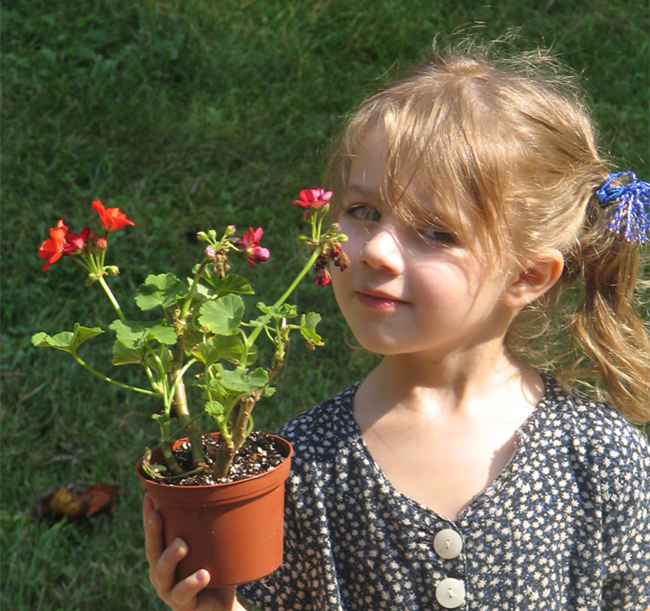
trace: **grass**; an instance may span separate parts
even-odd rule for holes
[[[0,537],[3,586],[0,601],[2,608],[35,611],[163,609],[148,583],[139,519],[141,496],[132,466],[144,447],[157,441],[146,399],[97,384],[84,371],[60,365],[59,354],[32,349],[29,338],[36,330],[55,332],[78,320],[91,326],[113,318],[104,297],[90,298],[77,273],[59,263],[42,275],[35,249],[60,217],[79,228],[91,218],[90,201],[95,198],[126,210],[137,226],[113,236],[110,256],[123,269],[112,285],[118,297],[131,294],[147,274],[172,270],[187,275],[200,247],[189,238],[195,230],[234,223],[263,225],[272,254],[271,272],[257,271],[264,295],[277,295],[276,282],[286,279],[289,262],[302,255],[290,241],[300,226],[299,216],[284,213],[299,188],[318,184],[329,142],[350,109],[383,82],[424,56],[435,35],[443,38],[460,29],[479,31],[488,40],[517,25],[523,37],[510,46],[550,45],[575,70],[582,73],[602,130],[602,144],[620,164],[648,178],[648,9],[635,1],[515,0],[500,3],[344,0],[285,1],[275,0],[165,0],[70,0],[64,3],[16,0],[4,7],[2,23],[2,429]],[[321,329],[327,345],[316,355],[293,345],[294,362],[275,397],[257,413],[256,426],[269,430],[362,376],[373,360],[346,347],[343,323],[330,293],[310,287],[297,296],[301,307],[319,310],[326,319]],[[33,510],[39,493],[59,483],[110,481],[122,486],[115,514],[88,521],[38,521]],[[97,368],[106,370],[111,350],[107,343],[87,358]]]

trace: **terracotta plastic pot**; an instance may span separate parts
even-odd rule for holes
[[[270,471],[244,480],[222,484],[198,486],[177,486],[155,482],[142,475],[141,470],[142,457],[137,463],[136,470],[145,493],[151,497],[164,522],[164,539],[167,547],[176,537],[182,538],[189,546],[189,553],[178,565],[176,577],[180,581],[202,568],[208,570],[211,577],[209,587],[213,588],[241,584],[265,577],[279,567],[282,561],[284,512],[284,483],[289,474],[292,450],[290,443],[280,437],[272,436],[279,442],[286,460]],[[152,462],[164,462],[161,450],[153,451]],[[173,445],[174,449],[187,440],[179,440]]]

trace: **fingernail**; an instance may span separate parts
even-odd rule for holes
[[[179,539],[175,539],[174,541],[174,545],[176,549],[176,551],[182,555],[185,555],[187,549],[184,543]]]
[[[197,573],[196,577],[198,582],[203,582],[208,580],[209,575],[206,570],[201,570]]]

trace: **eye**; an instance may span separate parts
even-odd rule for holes
[[[440,227],[428,225],[430,226],[418,228],[417,231],[419,237],[424,240],[431,243],[444,244],[452,245],[457,243],[457,238],[454,234]]]
[[[346,215],[356,220],[365,221],[377,222],[381,219],[381,215],[376,208],[369,204],[352,204],[345,212]]]

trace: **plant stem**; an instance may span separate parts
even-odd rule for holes
[[[297,276],[289,287],[285,292],[275,303],[273,307],[278,307],[284,303],[284,302],[289,296],[314,264],[322,251],[322,247],[319,245],[314,251],[308,262]],[[247,349],[253,345],[258,335],[265,326],[261,325],[253,330],[246,343],[247,345]]]
[[[281,297],[277,301],[274,305],[274,307],[280,306],[290,295],[316,261],[322,250],[322,246],[318,245],[314,251],[308,262],[297,276],[289,287]]]
[[[184,321],[187,317],[192,300],[195,293],[200,279],[206,267],[210,260],[205,260],[200,266],[195,276],[189,293],[183,304],[180,316],[180,320]]]
[[[159,394],[149,390],[136,387],[114,380],[93,368],[84,362],[77,354],[71,353],[74,359],[81,365],[96,376],[105,381],[126,389],[153,396],[160,396]]]
[[[172,443],[168,440],[161,440],[160,447],[167,465],[170,469],[174,475],[182,475],[183,472],[175,457],[171,448]]]
[[[113,306],[117,312],[121,320],[124,321],[126,320],[120,306],[109,287],[102,276],[99,277],[99,282],[102,287],[107,295]]]
[[[260,396],[260,391],[255,391],[241,400],[232,436],[235,452],[240,448],[246,438],[247,427],[249,418],[252,411]]]
[[[218,479],[220,479],[227,476],[230,466],[236,452],[236,449],[232,439],[227,439],[222,437],[222,441],[217,452],[213,469],[213,476]]]
[[[187,370],[197,359],[192,359],[179,370],[176,369],[178,363],[182,363],[183,355],[183,337],[180,336],[175,347],[174,364],[171,374],[173,381],[170,391],[174,393],[174,406],[178,417],[188,436],[191,446],[193,461],[193,466],[197,467],[205,463],[205,459],[202,442],[202,434],[197,422],[193,420],[190,414],[184,385],[183,376]]]

